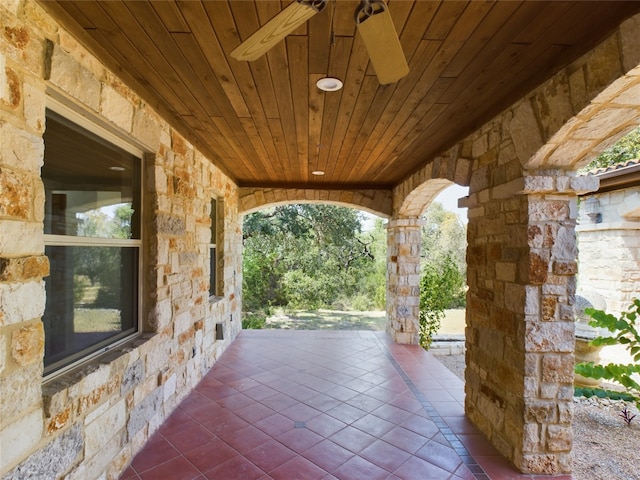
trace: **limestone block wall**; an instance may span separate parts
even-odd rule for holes
[[[387,217],[391,215],[392,207],[392,199],[391,190],[339,190],[270,188],[242,187],[240,191],[240,209],[243,214],[251,213],[270,206],[295,203],[311,203],[332,204],[361,209],[376,215]]]
[[[403,344],[419,344],[420,270],[421,231],[422,221],[415,219],[393,219],[388,222],[387,229],[387,295],[386,299],[387,319],[387,332],[395,342]]]
[[[626,20],[609,38],[438,157],[394,188],[394,218],[416,218],[424,208],[432,186],[442,178],[470,187],[468,200],[462,202],[469,210],[467,264],[468,283],[466,345],[466,412],[493,444],[523,472],[552,474],[570,472],[574,329],[573,318],[577,272],[575,226],[577,215],[577,196],[597,190],[598,180],[575,176],[574,172],[640,123],[640,15]]]
[[[0,261],[0,476],[3,480],[31,478],[66,478],[70,480],[115,479],[154,431],[211,366],[240,330],[241,244],[237,187],[186,141],[111,72],[106,69],[32,1],[0,2]],[[44,255],[44,190],[40,175],[44,151],[45,108],[52,97],[146,152],[145,158],[143,238],[144,269],[142,335],[86,365],[54,379],[43,379],[44,333],[41,320],[46,296],[43,279],[49,272],[48,260]],[[224,201],[223,281],[224,296],[213,301],[208,297],[209,265],[210,200],[214,196]],[[215,323],[224,324],[225,340],[216,340]]]
[[[606,310],[615,315],[627,310],[634,298],[640,298],[640,187],[630,187],[593,195],[600,202],[601,223],[593,223],[582,208],[579,209],[579,224],[577,228],[578,236],[579,258],[578,292],[596,292],[606,300]],[[582,197],[583,201],[590,197]]]
[[[474,134],[473,148],[475,160],[467,205],[469,211],[467,264],[468,292],[466,343],[466,413],[497,448],[523,472],[538,473],[565,473],[571,471],[574,323],[572,314],[575,292],[575,274],[577,270],[575,236],[577,192],[597,186],[595,181],[574,176],[560,170],[526,171],[522,169],[505,122],[502,117]]]

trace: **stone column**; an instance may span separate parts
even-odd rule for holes
[[[403,344],[419,344],[419,338],[420,263],[421,239],[421,231],[422,221],[418,219],[392,219],[388,222],[387,234],[387,331],[395,342]]]
[[[499,450],[523,472],[537,474],[569,473],[571,469],[574,344],[573,306],[575,299],[575,275],[577,270],[575,226],[577,192],[591,189],[590,178],[568,176],[562,171],[546,171],[534,176],[530,175],[490,189],[490,195],[476,197],[475,210],[483,210],[484,216],[470,215],[468,261],[469,292],[467,314],[466,412]]]

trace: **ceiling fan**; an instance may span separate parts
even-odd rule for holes
[[[409,70],[404,53],[387,6],[384,0],[362,0],[354,14],[354,20],[365,45],[378,80],[382,84],[394,83],[408,74]],[[254,33],[231,52],[231,56],[237,60],[252,61],[260,57],[285,37],[301,25],[326,7],[328,0],[295,0]]]

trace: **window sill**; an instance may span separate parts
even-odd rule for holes
[[[214,295],[209,297],[209,303],[211,304],[216,303],[224,299],[224,296],[216,295]]]
[[[93,410],[113,396],[123,397],[144,380],[144,367],[141,359],[131,353],[150,340],[156,334],[142,334],[128,340],[122,344],[92,358],[81,364],[62,372],[55,372],[43,379],[42,390],[45,418],[45,428],[48,435],[61,430],[74,423],[77,419],[90,415]]]

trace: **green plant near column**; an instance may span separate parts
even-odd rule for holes
[[[585,309],[585,313],[591,317],[590,326],[600,328],[605,328],[615,335],[609,336],[600,336],[589,342],[595,346],[601,346],[624,345],[626,350],[630,353],[633,363],[625,364],[610,363],[606,365],[600,365],[593,362],[580,363],[575,365],[575,372],[585,377],[612,381],[621,385],[625,388],[627,393],[640,410],[640,384],[633,378],[634,374],[640,373],[640,336],[636,324],[640,316],[640,299],[635,299],[627,312],[623,312],[618,318],[601,310],[590,308]],[[598,392],[597,395],[610,397],[607,390],[601,389],[591,389]]]
[[[428,350],[433,340],[433,336],[438,332],[445,309],[450,307],[459,291],[464,287],[464,277],[458,269],[451,255],[447,254],[438,262],[423,264],[420,288],[420,309],[419,313],[420,345]]]

